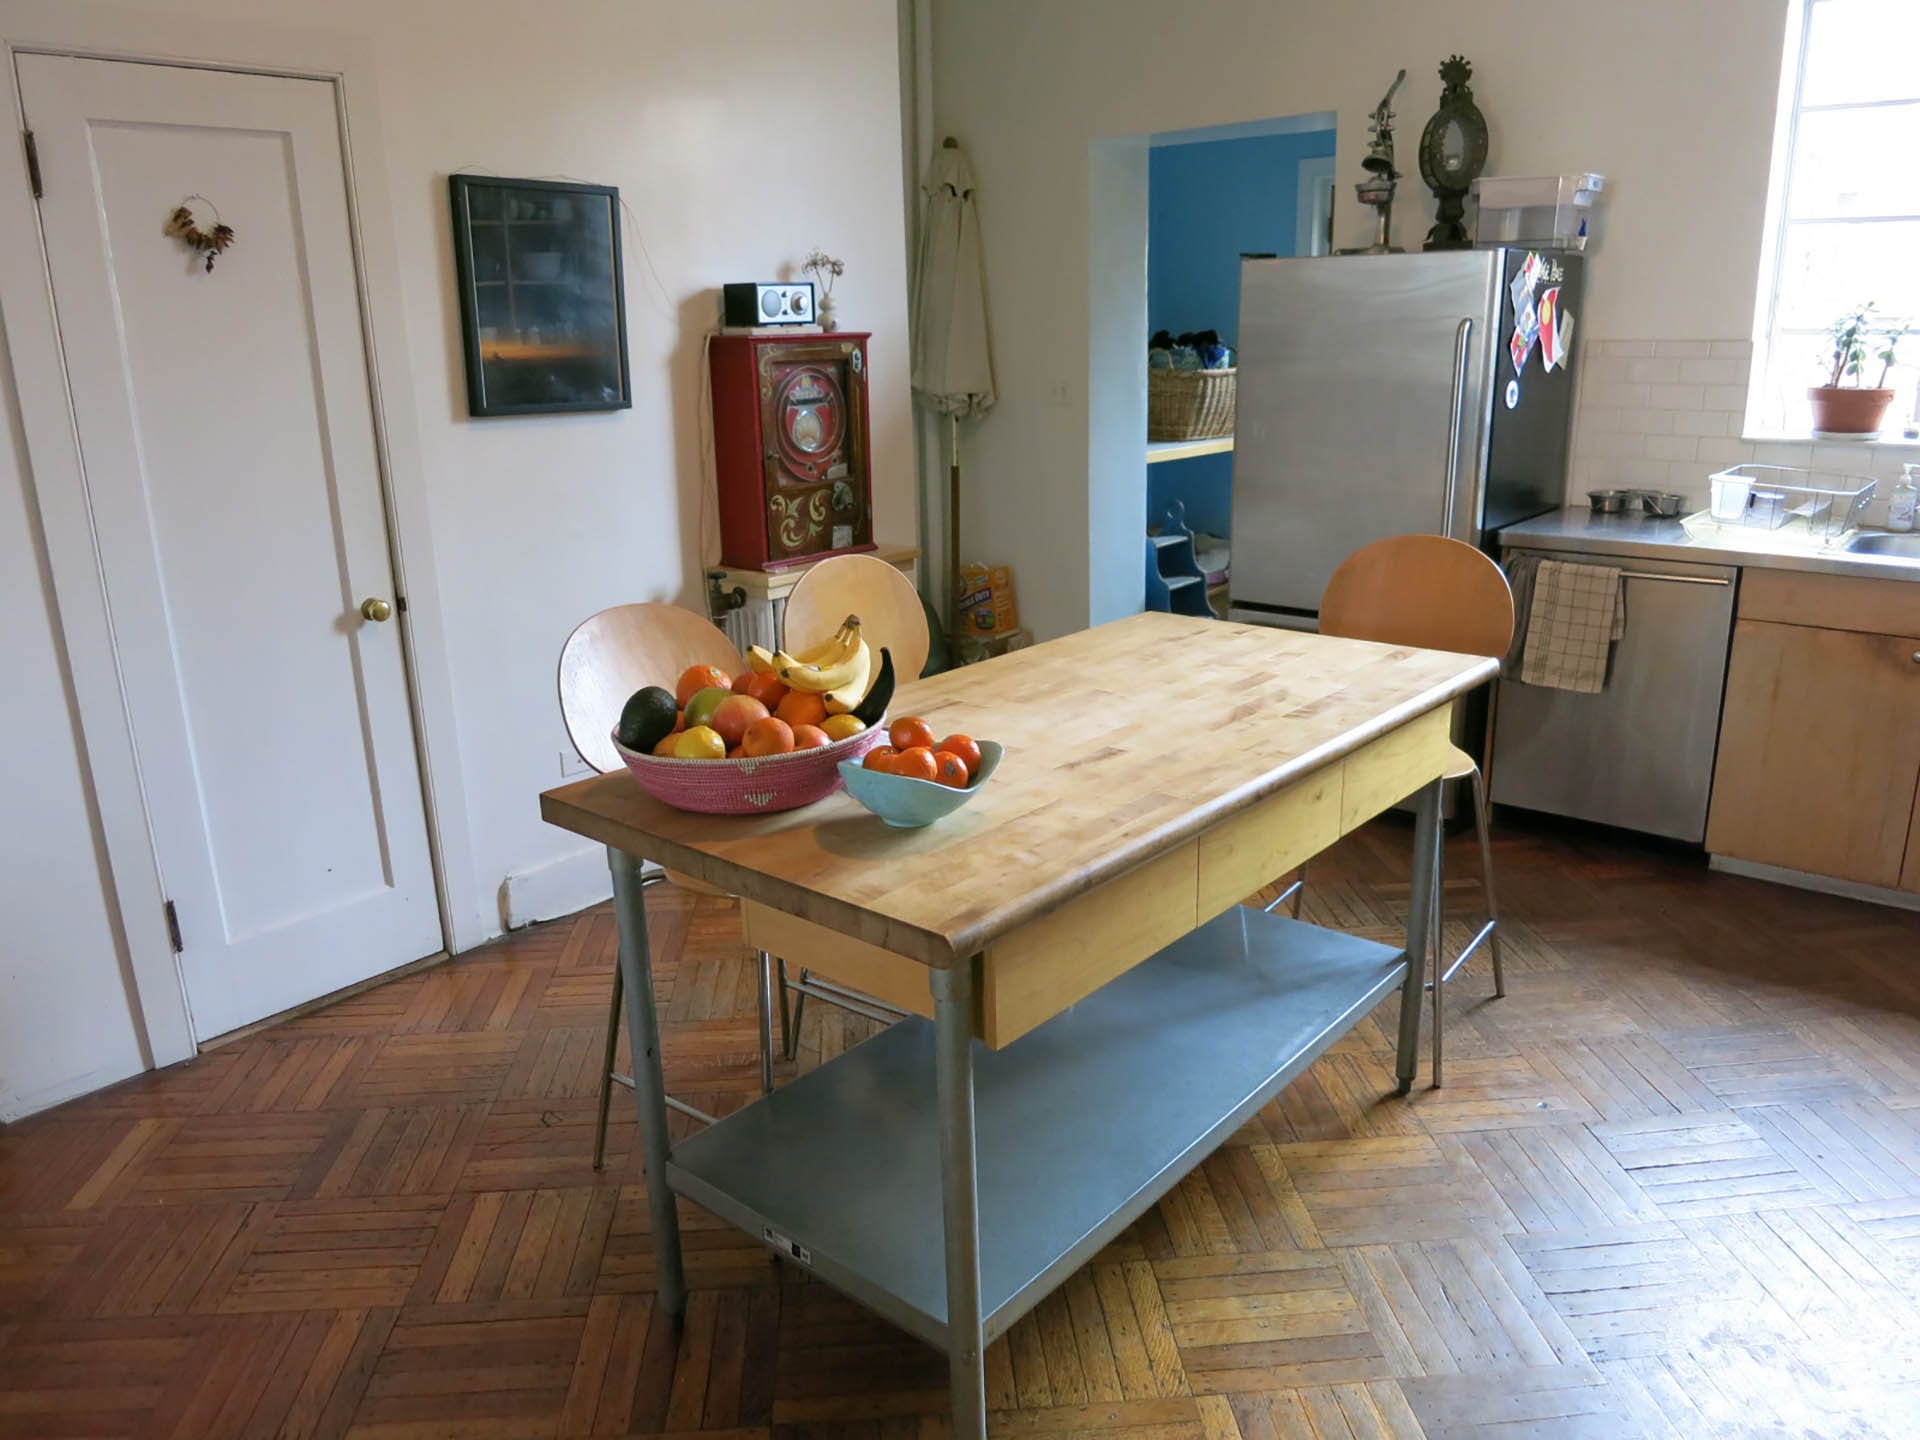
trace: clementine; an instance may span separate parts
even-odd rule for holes
[[[802,723],[791,726],[795,750],[822,747],[831,743],[830,738],[816,724]]]
[[[717,667],[709,665],[694,665],[686,669],[679,678],[675,691],[677,702],[683,709],[695,693],[710,686],[728,690],[732,685],[732,678]]]
[[[955,788],[967,788],[971,780],[970,772],[963,758],[952,752],[943,750],[934,753],[936,771],[933,777],[938,783]]]
[[[887,773],[890,769],[897,752],[891,745],[883,744],[867,752],[863,762],[863,768]]]
[[[771,712],[788,694],[788,688],[775,674],[749,672],[747,685],[744,692],[766,705]]]
[[[934,744],[934,736],[930,725],[923,719],[916,717],[904,717],[895,721],[890,728],[889,739],[896,749],[903,751],[915,747],[926,747],[930,751]]]
[[[741,745],[746,756],[755,757],[786,753],[796,748],[792,728],[783,720],[769,716],[755,721],[747,728]]]
[[[655,757],[666,758],[675,758],[675,753],[680,727],[676,727],[675,731],[662,738],[653,748],[652,753]]]
[[[779,702],[774,712],[780,718],[797,727],[804,725],[818,727],[827,717],[824,698],[818,694],[801,691],[789,691]]]
[[[933,751],[926,745],[915,745],[901,750],[893,762],[892,773],[929,781],[935,780],[938,771],[938,766]]]
[[[954,734],[942,740],[935,746],[936,754],[943,752],[953,754],[962,760],[966,767],[969,783],[978,775],[982,760],[982,753],[978,742],[965,734]]]

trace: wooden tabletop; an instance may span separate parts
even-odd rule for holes
[[[944,966],[981,951],[992,941],[1493,677],[1495,660],[1149,612],[900,687],[890,715],[927,717],[937,736],[957,732],[1004,743],[1007,754],[991,782],[960,811],[924,830],[892,830],[843,793],[799,810],[754,817],[708,816],[675,810],[648,797],[623,770],[543,793],[542,814],[549,822],[929,965]]]

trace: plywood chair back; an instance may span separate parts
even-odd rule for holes
[[[1392,537],[1372,543],[1348,557],[1333,573],[1320,599],[1321,634],[1474,655],[1504,657],[1511,643],[1515,622],[1513,596],[1505,575],[1494,561],[1473,546],[1442,536],[1418,534]]]
[[[930,636],[924,608],[912,583],[894,566],[867,553],[831,557],[812,566],[797,582],[787,598],[783,624],[783,645],[790,651],[804,648],[830,637],[849,613],[860,616],[864,635],[876,656],[883,645],[891,651],[897,679],[903,682],[920,676],[930,651]]]
[[[653,683],[671,691],[689,665],[712,664],[732,675],[743,669],[744,661],[727,636],[707,619],[681,607],[659,603],[637,603],[607,608],[586,619],[569,635],[561,651],[558,669],[559,700],[569,737],[585,761],[602,774],[624,766],[610,736],[627,699],[636,690]]]

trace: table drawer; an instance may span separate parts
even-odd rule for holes
[[[873,996],[893,1006],[931,1019],[933,1011],[928,968],[921,963],[751,900],[741,901],[743,925],[749,946],[785,960],[791,977],[802,966],[820,977]]]

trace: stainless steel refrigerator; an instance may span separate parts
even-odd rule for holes
[[[1418,254],[1245,260],[1241,279],[1236,444],[1232,474],[1231,617],[1298,627],[1312,626],[1323,586],[1340,560],[1373,540],[1404,533],[1444,533],[1480,546],[1494,529],[1563,504],[1570,416],[1574,392],[1572,332],[1583,310],[1580,255],[1517,249],[1486,249]],[[1516,326],[1533,340],[1516,345]]]

